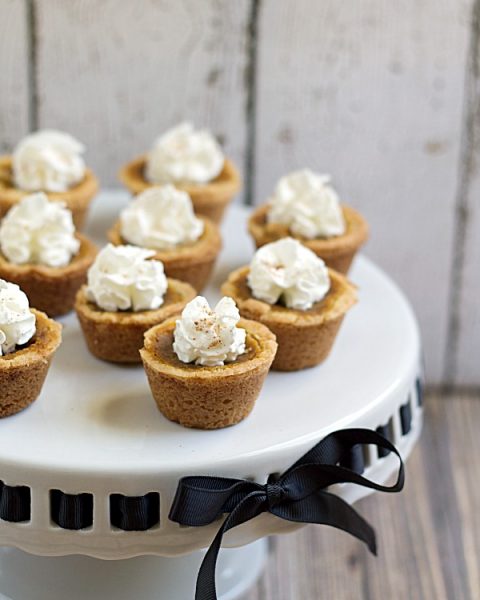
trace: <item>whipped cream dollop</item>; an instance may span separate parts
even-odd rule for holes
[[[282,302],[289,308],[301,310],[307,310],[312,307],[314,303],[323,299],[330,289],[330,281],[327,267],[322,259],[317,256],[309,249],[293,238],[285,238],[265,245],[257,250],[251,263],[248,278],[248,284],[254,297],[270,304]]]
[[[73,256],[79,252],[80,242],[75,236],[75,230],[71,212],[62,202],[50,201],[43,191],[26,196],[17,204],[10,209],[0,224],[0,250],[9,262],[16,264],[35,264],[53,267],[62,267],[69,264]]]
[[[145,177],[152,183],[188,183],[199,184],[206,183],[216,178],[222,171],[225,159],[221,147],[211,133],[207,130],[195,130],[190,122],[185,122],[169,130],[157,139],[147,158]]]
[[[25,344],[33,337],[36,331],[35,325],[36,321],[35,315],[30,311],[28,298],[18,285],[5,281],[0,279],[0,356],[16,351],[17,346]]]
[[[162,250],[174,248],[179,245],[192,243],[198,240],[204,231],[204,222],[195,216],[191,199],[187,193],[176,189],[172,184],[150,188],[135,197],[123,211],[120,216],[120,232],[123,239],[132,244],[139,246]]]
[[[214,309],[210,308],[208,301],[204,297],[198,296],[187,304],[176,324],[173,347],[175,353],[182,362],[206,366],[220,366],[233,361],[246,351],[246,330],[236,326],[240,318],[238,309],[232,298],[224,297],[218,302]]]
[[[25,137],[16,147],[13,154],[13,172],[14,182],[17,187],[24,190],[33,191],[64,192],[84,179],[86,167],[82,155],[86,149],[80,142],[70,135],[59,131],[46,129],[34,133]]]
[[[114,246],[108,243],[98,254],[88,273],[87,292],[87,298],[104,310],[111,312],[131,310],[135,312],[158,309],[163,303],[168,284],[162,261],[149,260],[155,253],[150,250],[129,246]]]
[[[329,184],[331,180],[329,175],[320,175],[306,169],[294,172],[281,178],[278,183],[274,193],[269,202],[269,210],[267,214],[267,222],[284,224],[288,227],[291,233],[309,239],[320,237],[331,237],[341,235],[345,232],[346,227],[339,199],[337,193]]]

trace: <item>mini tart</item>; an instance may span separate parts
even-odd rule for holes
[[[139,351],[142,347],[145,332],[152,327],[173,316],[180,314],[187,303],[196,296],[195,290],[187,283],[168,278],[168,286],[162,306],[157,309],[136,312],[130,311],[122,311],[112,312],[101,309],[95,303],[88,300],[86,293],[87,286],[83,286],[78,292],[75,303],[75,308],[89,351],[98,358],[106,361],[118,363],[141,363]]]
[[[265,325],[275,334],[278,344],[278,350],[272,366],[272,370],[287,371],[294,371],[318,365],[326,359],[332,348],[336,336],[345,314],[357,301],[356,288],[341,274],[329,269],[331,287],[324,299],[314,304],[312,308],[304,311],[285,307],[278,304],[272,305],[254,298],[247,282],[250,267],[246,266],[238,269],[231,273],[228,279],[221,287],[222,294],[232,297],[235,301],[242,317],[258,321]]]
[[[85,236],[77,233],[76,237],[80,240],[80,250],[66,267],[54,267],[32,264],[24,264],[20,265],[9,262],[0,251],[0,278],[17,284],[26,294],[32,307],[45,312],[51,317],[60,316],[72,311],[78,289],[86,282],[88,269],[94,261],[97,251],[96,246]]]
[[[221,366],[210,367],[184,363],[180,361],[173,350],[173,337],[176,321],[171,319],[149,330],[145,335],[144,347],[140,352],[153,396],[158,407],[165,417],[186,427],[204,429],[218,429],[236,424],[249,415],[253,408],[275,355],[277,347],[274,335],[262,324],[252,321],[241,319],[237,325],[246,329],[246,352],[234,361]]]
[[[151,258],[162,261],[167,276],[176,279],[187,282],[200,292],[208,282],[216,260],[222,246],[222,241],[217,225],[205,218],[201,218],[204,223],[204,231],[201,236],[196,242],[179,246],[168,250],[156,250],[156,254]],[[107,232],[108,240],[116,246],[130,243],[121,237],[120,221],[117,221],[111,229]]]
[[[266,204],[257,208],[251,215],[248,221],[248,231],[253,238],[257,248],[269,243],[288,236],[297,239],[314,252],[318,256],[324,260],[327,266],[341,273],[347,274],[356,253],[368,238],[368,225],[365,219],[356,211],[350,207],[342,205],[342,210],[346,225],[346,232],[341,235],[328,238],[322,238],[308,239],[292,234],[286,225],[275,223],[267,223],[267,214],[270,206]]]
[[[25,345],[11,353],[0,357],[0,418],[12,415],[24,409],[36,400],[40,393],[53,356],[61,342],[61,325],[49,318],[42,312],[32,309],[30,310],[36,317],[36,332],[33,338]]]
[[[51,192],[44,190],[37,191],[44,191],[50,201],[63,201],[71,211],[76,230],[81,230],[84,226],[89,206],[99,187],[98,181],[90,169],[86,169],[85,176],[81,182],[63,192]],[[32,193],[32,191],[23,190],[16,187],[13,181],[12,162],[12,156],[0,156],[0,219],[4,216],[10,208],[19,202],[24,196]]]
[[[186,192],[191,198],[196,214],[205,216],[216,223],[220,223],[227,206],[240,189],[241,185],[240,175],[231,160],[225,159],[224,166],[220,174],[210,182],[203,184],[186,184],[174,183],[176,188]],[[147,157],[144,155],[126,164],[119,172],[119,177],[122,183],[135,195],[158,184],[152,184],[144,178]]]

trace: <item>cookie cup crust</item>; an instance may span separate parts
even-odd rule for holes
[[[205,216],[216,223],[220,223],[226,208],[232,199],[239,192],[241,185],[240,175],[233,162],[226,158],[221,173],[213,180],[204,184],[186,184],[174,183],[176,188],[188,193],[191,198],[196,214]],[[119,179],[131,193],[135,195],[158,184],[153,184],[145,179],[144,174],[146,166],[147,156],[143,155],[127,163],[119,172]]]
[[[42,312],[32,309],[30,310],[36,317],[36,333],[30,342],[22,348],[10,354],[0,357],[0,418],[6,417],[19,412],[34,402],[40,393],[53,356],[61,342],[61,325],[55,322]]]
[[[153,259],[159,260],[163,262],[166,275],[171,278],[187,282],[200,292],[208,282],[216,260],[222,246],[222,242],[218,226],[207,218],[201,217],[204,224],[204,231],[201,237],[192,244],[180,246],[170,250],[157,250]],[[130,243],[121,237],[120,221],[117,221],[107,233],[108,240],[115,246]]]
[[[306,311],[291,309],[277,305],[271,305],[253,297],[247,283],[249,267],[245,266],[233,271],[221,288],[222,294],[232,297],[235,301],[243,318],[255,320],[265,325],[275,334],[278,344],[278,350],[271,370],[294,371],[315,366],[324,361],[330,352],[341,324],[346,313],[357,301],[356,288],[341,274],[329,269],[331,289],[325,298]]]
[[[145,335],[144,347],[140,352],[153,397],[159,409],[165,417],[186,427],[204,429],[217,429],[227,427],[238,423],[249,415],[253,408],[275,355],[277,347],[275,336],[262,324],[244,319],[239,320],[238,326],[246,329],[247,333],[246,340],[248,351],[252,353],[251,357],[216,367],[207,367],[183,364],[178,358],[175,362],[170,362],[163,357],[158,350],[162,341],[171,344],[176,320],[171,319],[149,330]]]
[[[44,312],[51,317],[60,316],[72,311],[77,291],[86,281],[88,269],[94,261],[98,248],[84,235],[77,233],[76,237],[80,240],[80,250],[66,267],[50,267],[41,265],[29,264],[18,265],[10,262],[0,252],[0,278],[18,284],[26,294],[32,307]]]
[[[63,201],[71,211],[76,230],[82,230],[85,224],[89,206],[94,197],[98,191],[99,185],[98,181],[91,169],[87,168],[85,172],[85,176],[83,180],[74,186],[63,192],[50,192],[42,190],[51,201]],[[31,194],[35,192],[19,189],[13,183],[12,156],[0,156],[0,219],[16,204],[26,195]]]
[[[122,363],[141,363],[139,351],[143,345],[144,333],[153,326],[173,316],[180,314],[186,304],[196,296],[195,290],[187,283],[169,278],[167,292],[164,298],[164,304],[157,309],[137,312],[129,311],[108,312],[103,310],[86,298],[86,284],[78,291],[75,303],[75,309],[89,350],[95,357],[109,362]]]
[[[291,233],[286,225],[275,223],[267,223],[268,204],[264,204],[253,211],[248,221],[248,230],[258,248],[268,243],[273,242],[288,236],[295,238],[324,260],[327,266],[341,273],[347,274],[356,253],[367,240],[369,233],[368,224],[362,215],[349,206],[342,205],[342,210],[346,226],[346,232],[342,235],[329,238],[308,239]]]

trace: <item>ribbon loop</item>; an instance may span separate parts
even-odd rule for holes
[[[281,480],[271,475],[265,487],[268,509],[270,510],[278,505],[287,497],[287,493],[283,485]]]
[[[364,429],[344,429],[330,434],[313,447],[282,475],[269,477],[265,485],[248,481],[205,476],[186,477],[181,480],[168,518],[181,524],[199,526],[213,522],[221,514],[227,515],[204,558],[198,576],[195,600],[216,600],[215,571],[217,558],[225,532],[256,517],[263,512],[268,512],[282,519],[295,522],[324,524],[344,531],[364,542],[372,553],[376,553],[375,533],[370,525],[344,500],[326,490],[333,484],[348,483],[385,492],[399,492],[404,486],[404,468],[400,454],[392,443],[375,431]],[[396,455],[399,460],[398,480],[391,486],[385,486],[375,482],[346,467],[340,465],[353,447],[359,445],[375,445]]]

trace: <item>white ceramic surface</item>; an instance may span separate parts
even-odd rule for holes
[[[183,557],[167,558],[152,556],[113,561],[105,561],[83,556],[48,557],[34,556],[13,548],[0,548],[0,600],[193,600],[197,573],[205,552],[199,551]],[[261,574],[267,557],[267,539],[261,539],[247,546],[233,549],[223,549],[219,556],[216,573],[218,600],[234,600],[243,595]]]
[[[151,553],[174,556],[207,546],[219,524],[193,530],[168,522],[168,511],[180,476],[195,474],[214,474],[265,481],[269,473],[283,471],[315,443],[332,430],[354,426],[376,427],[392,419],[394,439],[405,456],[420,431],[421,411],[412,399],[413,425],[410,434],[402,437],[397,409],[415,394],[415,381],[420,369],[419,335],[414,316],[401,291],[367,259],[358,258],[350,277],[359,287],[359,302],[346,317],[330,358],[317,368],[295,373],[270,373],[252,415],[234,428],[208,432],[186,429],[165,419],[154,405],[142,367],[121,367],[99,361],[88,353],[74,314],[64,319],[63,343],[54,360],[41,396],[33,406],[18,415],[0,421],[0,479],[9,485],[29,485],[32,491],[32,519],[24,524],[0,522],[0,544],[16,546],[35,553],[57,555],[80,553],[106,558],[118,558]],[[109,493],[115,492],[137,496],[154,490],[161,492],[161,524],[144,533],[117,531],[110,526],[108,510]],[[246,233],[246,209],[232,207],[223,228],[225,243],[212,283],[204,293],[213,302],[219,297],[218,288],[231,270],[248,262],[254,248]],[[68,493],[91,492],[94,496],[94,525],[81,533],[63,530],[50,523],[48,491],[54,488]],[[123,193],[102,194],[96,202],[89,231],[98,242],[128,198]],[[274,531],[291,530],[292,526],[266,515],[227,534],[226,545],[241,545]],[[379,461],[373,451],[366,461],[372,475],[384,480],[396,466],[392,455]],[[344,486],[339,491],[352,501],[367,491]]]

